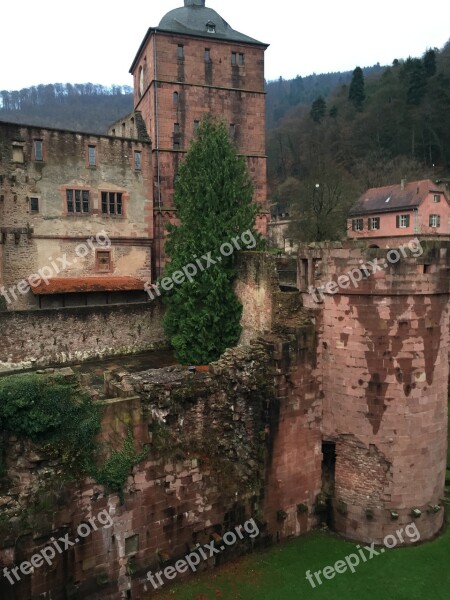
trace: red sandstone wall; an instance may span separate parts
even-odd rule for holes
[[[424,540],[438,532],[443,522],[443,511],[434,514],[429,507],[439,504],[443,495],[447,441],[447,399],[449,330],[447,273],[450,246],[424,243],[424,252],[420,258],[409,257],[367,278],[356,287],[341,289],[335,294],[325,293],[323,303],[317,305],[308,294],[303,294],[305,304],[318,311],[317,323],[319,328],[318,358],[319,372],[323,382],[323,439],[336,442],[335,508],[339,499],[347,504],[347,516],[335,512],[336,528],[347,536],[361,540],[380,542],[392,529],[391,510],[400,514],[398,526],[411,522],[411,509],[419,508],[423,514],[416,522]],[[302,251],[301,258],[315,263],[310,271],[316,275],[308,282],[317,287],[334,280],[371,259],[386,257],[386,250],[363,251],[354,249],[329,247],[323,250]],[[366,509],[373,509],[373,520],[366,519]]]

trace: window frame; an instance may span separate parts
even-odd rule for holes
[[[65,188],[65,206],[67,215],[80,216],[86,216],[92,214],[92,206],[91,201],[90,190],[79,188]],[[76,210],[77,204],[78,202],[81,210],[79,211]],[[69,210],[69,202],[73,203],[72,204],[72,210]],[[86,212],[84,209],[87,201],[88,210]],[[77,194],[80,194],[80,198],[77,200]],[[69,200],[69,195],[72,197]]]
[[[100,203],[99,212],[102,217],[107,217],[124,218],[124,192],[120,191],[100,190]],[[114,207],[113,211],[111,211],[111,207]],[[103,210],[106,205],[106,211]],[[120,212],[118,211],[120,206]]]
[[[33,139],[33,152],[34,160],[38,162],[43,162],[44,158],[44,145],[43,140],[39,139],[35,139],[34,141]],[[39,151],[38,153],[38,149],[39,147]]]
[[[369,217],[368,222],[368,229],[371,231],[376,231],[380,230],[381,225],[381,221],[380,217]]]
[[[352,221],[352,231],[363,231],[364,229],[364,219],[362,218],[353,218]]]
[[[30,202],[29,208],[30,214],[39,214],[40,212],[40,201],[39,197],[34,196],[29,198]],[[35,201],[37,206],[37,208],[33,209],[33,201]]]
[[[177,49],[177,60],[184,60],[184,45],[182,44],[178,44]]]
[[[231,65],[233,66],[237,66],[237,52],[233,51],[231,53]]]
[[[401,229],[405,229],[410,227],[410,215],[408,214],[398,214],[396,220],[396,228]]]
[[[97,148],[96,144],[88,144],[88,164],[89,168],[93,168],[97,167]]]
[[[430,214],[429,217],[429,227],[434,229],[438,229],[440,226],[440,215],[436,214]],[[437,224],[432,224],[435,223]]]
[[[211,62],[211,49],[209,48],[205,48],[204,53],[204,61],[207,63]]]
[[[433,203],[440,203],[441,201],[441,194],[437,193],[435,193],[433,199]]]
[[[142,151],[135,150],[134,153],[134,170],[140,172],[142,171]]]
[[[102,273],[110,273],[113,271],[112,262],[112,253],[110,249],[105,249],[95,249],[95,267],[97,272]],[[102,255],[107,255],[108,259],[107,268],[101,268],[101,259]]]

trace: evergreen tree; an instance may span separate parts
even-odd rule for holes
[[[421,102],[426,92],[427,83],[424,65],[420,59],[411,59],[408,68],[408,76],[409,74],[407,93],[407,104],[412,105],[419,105]]]
[[[423,63],[425,74],[427,78],[434,76],[436,73],[436,60],[437,54],[435,49],[430,49],[426,51],[423,57]]]
[[[365,98],[365,88],[363,71],[360,67],[356,67],[354,71],[353,70],[352,80],[350,85],[348,98],[353,104],[358,111],[361,111],[362,109]]]
[[[311,108],[310,115],[313,120],[318,123],[325,117],[326,111],[326,103],[323,97],[319,96],[313,103]]]
[[[238,157],[224,124],[217,124],[208,118],[203,121],[180,169],[175,192],[174,202],[180,224],[169,226],[169,238],[165,247],[169,260],[165,275],[181,281],[181,275],[174,275],[189,265],[197,271],[196,275],[174,287],[165,297],[167,308],[164,322],[165,328],[179,361],[186,364],[205,364],[219,358],[226,348],[237,344],[241,331],[240,322],[242,307],[232,288],[232,282],[235,276],[233,251],[227,245],[226,257],[221,249],[222,244],[234,244],[232,240],[253,228],[257,209],[252,200],[253,190],[243,158]],[[202,258],[208,255],[215,261],[208,266],[208,261]],[[245,245],[238,240],[241,249],[245,250]],[[164,289],[164,278],[161,283]]]

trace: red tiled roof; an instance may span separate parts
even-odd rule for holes
[[[31,291],[36,295],[43,295],[69,293],[98,292],[140,290],[144,290],[145,282],[137,278],[128,276],[115,276],[111,277],[105,276],[97,276],[95,277],[78,277],[52,278],[48,280],[48,284],[43,280],[37,285],[31,287]]]
[[[377,213],[390,212],[398,210],[411,210],[419,206],[430,192],[440,192],[444,194],[448,200],[445,188],[428,179],[419,181],[406,183],[402,189],[402,184],[369,189],[362,195],[352,207],[349,213],[351,215],[357,215],[371,213]]]

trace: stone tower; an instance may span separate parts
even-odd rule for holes
[[[165,224],[175,219],[173,200],[174,187],[179,165],[203,117],[207,114],[222,118],[228,126],[239,153],[246,158],[255,189],[254,200],[262,205],[264,213],[258,219],[257,228],[264,234],[268,220],[266,192],[264,54],[267,45],[236,31],[215,11],[205,6],[205,0],[184,0],[184,6],[171,11],[163,17],[158,27],[149,29],[137,53],[130,70],[134,79],[134,106],[144,120],[153,146],[153,182],[155,242],[154,249],[154,264],[156,275],[160,274],[164,259],[163,243]]]

